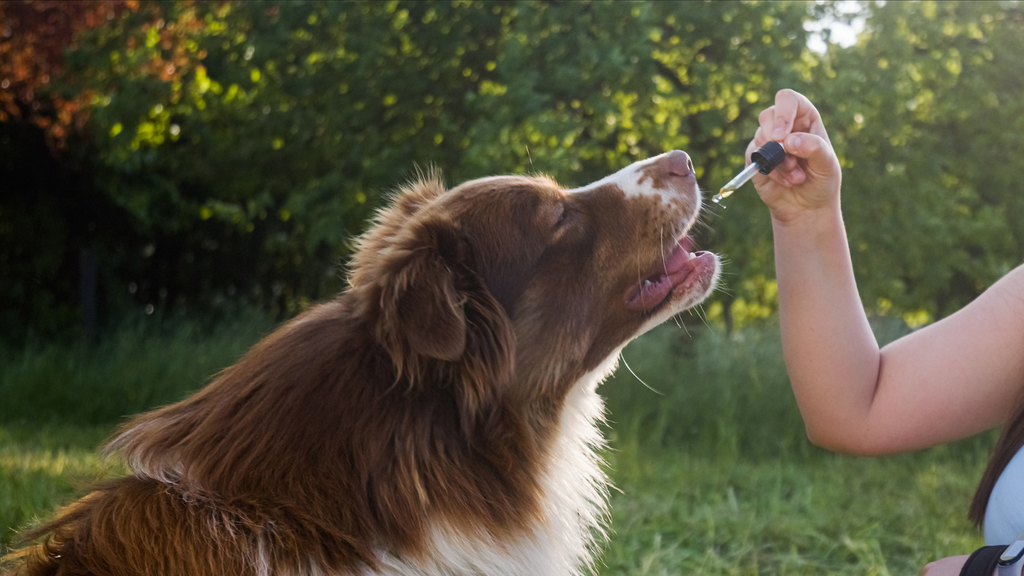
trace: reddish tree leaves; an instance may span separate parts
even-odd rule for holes
[[[72,131],[81,130],[88,117],[88,110],[102,87],[97,87],[89,74],[74,75],[68,69],[66,57],[69,50],[74,51],[83,32],[105,27],[110,28],[128,12],[136,20],[129,26],[124,26],[123,46],[129,50],[147,50],[151,55],[136,72],[166,82],[177,81],[206,53],[190,51],[187,46],[189,40],[203,31],[204,23],[196,14],[194,2],[181,2],[162,5],[155,3],[140,4],[138,0],[113,0],[68,2],[55,0],[21,0],[0,3],[0,122],[15,118],[22,118],[44,129],[53,145],[61,148]]]
[[[84,112],[94,93],[87,89],[70,93],[60,93],[52,88],[51,81],[64,72],[64,50],[74,46],[80,32],[105,24],[125,10],[138,10],[138,0],[130,0],[63,2],[52,0],[29,0],[0,3],[0,121],[5,121],[12,117],[22,117],[44,129],[58,146],[62,144],[72,128],[81,128],[86,116]]]

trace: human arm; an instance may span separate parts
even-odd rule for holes
[[[925,565],[920,576],[958,576],[970,555],[959,555],[940,559]]]
[[[771,212],[775,244],[781,333],[786,364],[810,440],[818,445],[837,451],[861,454],[889,453],[929,446],[985,430],[1005,420],[1024,386],[1024,269],[1017,268],[959,312],[879,349],[859,298],[840,208],[841,171],[819,113],[806,98],[788,89],[777,94],[776,105],[761,113],[760,127],[747,153],[770,139],[782,141],[789,156],[772,174],[753,178],[758,191]]]

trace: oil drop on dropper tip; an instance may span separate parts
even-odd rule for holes
[[[717,203],[729,196],[759,172],[766,175],[776,168],[785,159],[785,150],[779,142],[770,141],[751,154],[752,163],[745,168],[724,186],[720,189],[719,193],[712,197],[712,202]]]

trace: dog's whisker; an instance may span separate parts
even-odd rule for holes
[[[665,396],[664,393],[654,388],[649,385],[635,373],[626,361],[625,356],[620,353],[620,359],[622,363],[633,376],[642,384],[647,388],[653,392],[661,396]]]
[[[688,338],[692,338],[692,336],[688,329],[684,321],[682,320],[681,315],[674,315],[674,319],[678,327],[682,329]]]
[[[703,304],[701,304],[696,307],[696,315],[708,329],[713,329],[710,324],[706,317],[707,314],[703,307]]]

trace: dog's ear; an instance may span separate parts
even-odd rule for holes
[[[403,336],[410,352],[445,361],[455,361],[463,355],[466,343],[466,326],[465,305],[468,298],[459,287],[460,279],[455,269],[464,258],[464,245],[449,224],[434,222],[420,227],[418,238],[424,243],[410,252],[408,258],[394,276],[391,295],[381,304],[386,307],[393,306],[393,324],[401,328],[396,336]]]
[[[390,353],[399,371],[413,383],[428,375],[442,373],[430,367],[444,364],[443,373],[458,380],[469,380],[461,385],[472,398],[465,398],[475,405],[487,392],[480,388],[504,379],[512,366],[513,337],[510,320],[474,269],[470,246],[454,222],[442,216],[432,216],[415,223],[399,237],[389,254],[380,299],[380,319],[377,329],[378,336]]]

